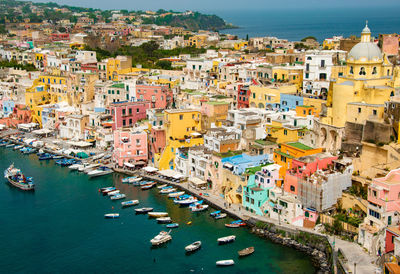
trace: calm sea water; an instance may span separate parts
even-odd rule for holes
[[[0,269],[2,273],[118,273],[122,272],[135,273],[294,273],[312,273],[316,270],[311,266],[310,258],[299,252],[261,239],[249,233],[247,229],[231,230],[223,226],[229,219],[216,221],[209,217],[207,212],[193,214],[186,208],[180,208],[165,196],[158,194],[157,190],[144,191],[129,185],[121,184],[119,175],[111,175],[90,180],[88,176],[56,165],[51,161],[38,161],[36,155],[25,155],[6,148],[0,148],[0,171],[5,170],[12,161],[28,176],[34,177],[37,190],[33,193],[23,192],[4,182],[0,184]],[[98,193],[98,188],[115,185],[131,199],[140,199],[140,206],[154,207],[156,211],[168,211],[173,220],[179,223],[180,227],[172,231],[173,240],[161,248],[152,249],[149,242],[163,227],[145,215],[135,215],[133,208],[121,209],[120,202],[114,202]],[[200,239],[204,243],[201,250],[189,256],[185,255],[184,246]],[[238,260],[236,251],[249,246],[255,246],[256,251],[252,256]],[[233,234],[237,236],[236,242],[223,246],[217,246],[216,238]],[[217,268],[214,263],[218,260],[233,258],[237,265],[227,268]],[[106,220],[103,215],[112,212],[120,212],[120,219]],[[193,222],[192,226],[185,225],[189,221]]]
[[[221,33],[229,33],[244,38],[249,34],[249,37],[272,36],[288,39],[294,41],[298,41],[307,36],[314,36],[321,42],[326,38],[336,35],[342,35],[346,37],[353,35],[359,36],[367,20],[373,35],[377,36],[381,33],[400,33],[400,17],[398,16],[400,8],[383,8],[356,9],[352,8],[348,9],[310,9],[288,10],[228,11],[215,12],[225,20],[240,27],[239,29],[222,30]],[[265,7],[260,8],[265,9]]]

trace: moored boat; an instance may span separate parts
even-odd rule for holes
[[[114,191],[107,192],[108,197],[109,196],[112,196],[120,193],[120,190],[112,190]]]
[[[220,260],[216,262],[216,265],[219,266],[229,266],[234,265],[234,260],[230,259],[228,260]]]
[[[167,184],[164,184],[156,187],[159,189],[162,189],[168,186]]]
[[[98,168],[96,167],[100,166],[100,164],[84,164],[84,166],[79,168],[78,171],[87,173],[88,172],[93,169]]]
[[[113,170],[105,166],[101,166],[94,170],[88,172],[87,174],[91,177],[97,177],[110,174],[113,173]]]
[[[238,252],[239,257],[242,257],[250,255],[253,253],[254,253],[254,247],[250,247],[243,249],[239,251]]]
[[[192,212],[197,212],[206,210],[209,206],[205,204],[199,204],[193,207],[191,207]]]
[[[126,195],[124,194],[115,194],[117,195],[113,195],[109,198],[112,200],[118,200],[126,198]]]
[[[142,186],[141,187],[142,190],[147,190],[152,188],[157,184],[153,182],[154,183],[149,183]]]
[[[132,206],[137,205],[139,204],[139,200],[128,200],[130,201],[121,202],[122,207],[128,207]]]
[[[48,153],[45,153],[39,156],[39,160],[49,160],[53,159],[53,156],[52,155]]]
[[[215,215],[214,219],[218,220],[216,219],[222,219],[228,216],[227,215],[226,213],[221,213],[217,215]]]
[[[153,246],[157,246],[161,244],[165,243],[171,240],[172,240],[172,236],[170,234],[170,230],[169,232],[161,231],[160,233],[151,240],[150,241]]]
[[[176,191],[176,188],[170,188],[166,189],[162,189],[160,192],[160,194],[166,194],[171,193]]]
[[[170,223],[172,224],[167,224],[166,227],[169,228],[175,228],[179,227],[179,224],[177,223]]]
[[[4,177],[7,179],[10,184],[22,190],[28,191],[30,190],[34,190],[35,185],[32,178],[30,177],[25,177],[23,173],[22,173],[20,169],[15,168],[13,164],[11,164],[4,172]]]
[[[231,236],[227,236],[216,239],[218,240],[216,241],[220,244],[232,243],[231,242],[235,241],[236,237],[235,235],[229,235]]]
[[[9,143],[4,146],[7,148],[11,148],[15,146],[15,144],[11,143]]]
[[[106,188],[101,188],[100,191],[101,192],[104,194],[107,194],[108,192],[115,191],[116,189],[116,187],[104,187]]]
[[[119,218],[119,213],[107,213],[109,214],[105,214],[104,216],[106,219],[110,219]]]
[[[141,177],[131,176],[133,177],[128,177],[124,178],[121,180],[123,184],[124,183],[132,183],[141,181],[142,179]]]
[[[169,217],[161,217],[156,219],[158,223],[164,224],[167,223],[171,223],[172,221],[173,220]]]
[[[197,241],[185,247],[185,251],[188,252],[192,252],[196,251],[201,248],[201,243],[202,245],[201,241]]]
[[[143,207],[145,208],[139,208],[135,209],[135,212],[138,214],[145,214],[149,212],[153,211],[153,208],[149,208]]]
[[[191,196],[189,198],[182,200],[180,200],[176,201],[176,203],[180,204],[181,205],[189,205],[198,201],[199,200],[195,197]],[[175,199],[174,201],[175,203]]]
[[[174,198],[182,195],[186,193],[183,191],[179,191],[177,192],[172,192],[168,194],[169,199],[170,198]]]
[[[211,211],[210,216],[214,217],[221,213],[221,211],[219,210],[217,211],[212,212]]]
[[[24,148],[24,146],[22,145],[15,145],[13,148],[13,150],[18,150],[22,148]]]
[[[168,215],[168,213],[166,212],[148,212],[148,216],[152,218],[167,217]]]
[[[83,164],[81,163],[78,163],[74,164],[68,167],[69,169],[73,170],[77,170],[81,167],[83,167]]]

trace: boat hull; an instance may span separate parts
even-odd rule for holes
[[[12,178],[7,178],[7,181],[13,186],[25,191],[33,191],[35,190],[34,185],[31,186],[17,182],[11,179]]]

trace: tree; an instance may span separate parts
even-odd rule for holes
[[[249,35],[247,33],[246,37],[246,41],[249,41]]]
[[[26,14],[32,13],[31,12],[30,4],[29,6],[28,4],[26,5],[22,8],[22,12]]]
[[[58,30],[59,32],[63,33],[67,32],[66,28],[64,27],[59,27]]]
[[[317,41],[317,39],[313,36],[308,36],[300,40],[303,42],[304,42],[309,39],[311,39],[315,41]]]
[[[166,60],[159,60],[158,62],[157,60],[156,67],[157,67],[161,69],[168,70],[172,70],[172,63],[170,61]]]

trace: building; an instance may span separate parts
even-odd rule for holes
[[[331,72],[333,64],[332,61],[332,55],[324,51],[313,51],[307,53],[305,57],[305,65],[303,77],[303,94],[317,96],[317,97],[326,98],[328,94],[329,85],[331,76]]]
[[[109,105],[108,112],[113,116],[113,130],[118,129],[122,127],[131,127],[135,125],[138,121],[146,119],[147,115],[146,110],[150,108],[150,102],[119,102],[117,103],[113,103]]]
[[[230,151],[236,151],[239,145],[240,141],[240,131],[234,128],[226,127],[220,127],[216,128],[210,128],[204,136],[204,146],[211,151],[218,153],[224,153]]]
[[[147,133],[142,130],[138,129],[124,130],[118,129],[114,131],[114,144],[113,159],[116,164],[120,167],[128,166],[126,167],[138,166],[136,165],[142,166],[147,162],[148,156]]]
[[[74,115],[69,115],[64,118],[59,127],[59,137],[62,138],[76,140],[85,140],[85,129],[89,124],[89,117],[88,115],[84,115],[72,114]]]
[[[136,87],[136,95],[138,101],[146,101],[150,102],[150,108],[158,108],[165,109],[171,106],[173,102],[173,96],[172,91],[167,85],[137,84]]]

